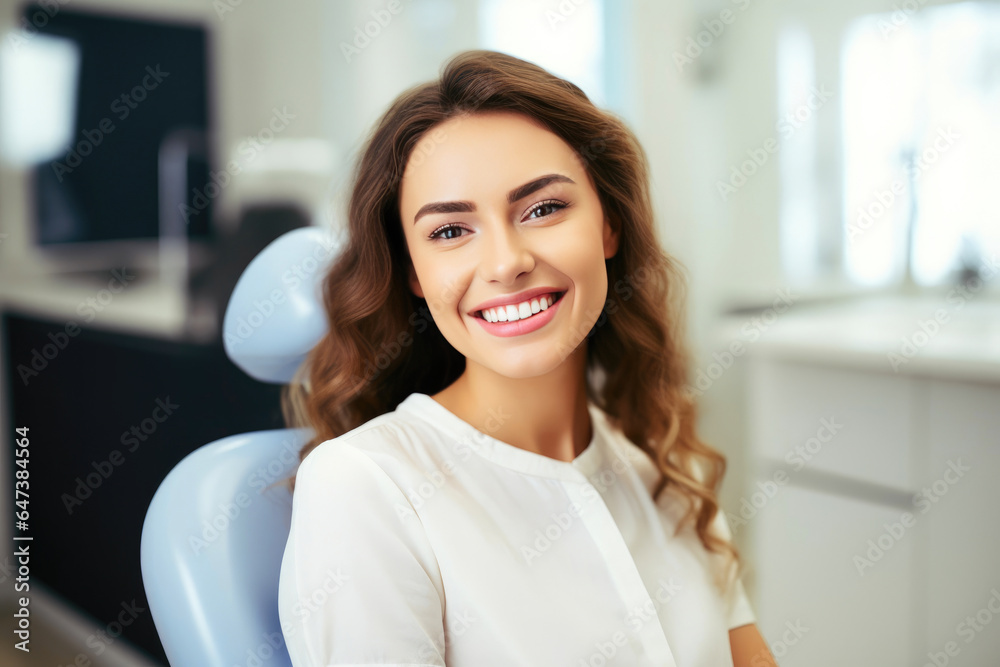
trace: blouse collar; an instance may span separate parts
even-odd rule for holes
[[[531,475],[569,481],[583,482],[600,469],[605,459],[605,450],[607,446],[605,414],[588,398],[588,408],[592,424],[592,437],[586,448],[572,461],[559,460],[509,444],[484,433],[459,417],[425,393],[414,392],[401,402],[397,409],[406,411],[427,421],[437,428],[445,430],[485,458],[499,465]]]

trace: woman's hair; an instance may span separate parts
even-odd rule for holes
[[[619,235],[618,253],[605,261],[609,288],[605,307],[587,339],[587,397],[608,414],[612,423],[651,457],[663,474],[653,494],[655,500],[670,487],[687,508],[676,530],[693,521],[697,535],[707,550],[728,555],[727,563],[742,568],[741,555],[732,543],[708,531],[719,507],[716,495],[726,469],[726,457],[699,439],[695,432],[696,406],[687,389],[687,355],[682,341],[684,273],[658,242],[650,196],[647,158],[635,136],[617,116],[596,107],[579,87],[531,63],[496,51],[476,50],[458,53],[444,65],[439,80],[412,87],[397,97],[368,136],[354,173],[347,218],[348,237],[324,281],[322,294],[329,328],[282,394],[282,409],[289,426],[309,426],[315,434],[300,451],[302,460],[315,447],[393,409],[413,391],[433,395],[455,381],[465,369],[465,359],[440,333],[423,299],[412,293],[408,281],[409,258],[399,212],[399,185],[408,160],[425,160],[425,153],[413,154],[415,144],[431,130],[447,120],[483,112],[515,112],[536,120],[572,147],[591,179],[610,225]]]

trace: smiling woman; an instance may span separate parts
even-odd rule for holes
[[[451,666],[503,664],[737,665],[773,664],[739,577],[741,563],[717,499],[726,459],[695,435],[695,404],[686,390],[680,270],[656,238],[644,152],[621,120],[595,107],[577,86],[523,60],[496,52],[471,50],[448,61],[439,80],[405,91],[379,120],[360,158],[348,213],[349,239],[325,280],[324,301],[330,330],[311,353],[285,398],[287,421],[314,429],[295,479],[292,524],[281,569],[279,614],[295,666],[386,664]],[[343,572],[345,585],[312,605],[330,571]],[[361,370],[386,349],[394,350],[384,371],[363,379]]]
[[[459,117],[440,124],[447,138],[419,165],[408,164],[401,183],[400,214],[409,256],[409,285],[415,295],[426,300],[440,332],[466,360],[465,374],[438,397],[462,412],[456,401],[469,397],[478,405],[500,402],[504,394],[523,398],[528,383],[549,396],[562,394],[563,398],[521,413],[547,419],[544,413],[571,416],[584,389],[583,376],[586,348],[580,345],[601,314],[608,296],[606,262],[617,250],[617,236],[603,212],[600,200],[573,148],[542,125],[519,113],[482,111],[469,118]],[[501,433],[526,441],[532,450],[555,456],[563,443],[531,425],[529,433]],[[573,353],[578,357],[562,368],[563,361]],[[577,433],[577,446],[586,435],[585,428]]]

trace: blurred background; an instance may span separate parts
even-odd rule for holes
[[[31,654],[16,650],[10,631],[0,650],[3,665],[165,665],[138,571],[142,518],[158,485],[180,458],[227,434],[282,427],[277,387],[252,380],[226,359],[220,320],[241,269],[270,241],[295,227],[342,225],[351,168],[367,131],[397,93],[436,76],[443,62],[460,49],[491,48],[531,60],[573,81],[632,127],[648,154],[661,239],[687,270],[691,389],[699,398],[701,436],[729,457],[721,501],[748,566],[744,580],[764,635],[781,665],[997,665],[1000,647],[1000,404],[1000,204],[1000,3],[983,1],[631,0],[398,0],[254,3],[237,0],[60,0],[28,4],[0,2],[0,332],[3,521],[0,578],[7,624],[18,610],[15,502],[17,428],[28,426],[31,443]]]

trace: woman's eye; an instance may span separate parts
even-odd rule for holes
[[[530,209],[527,218],[537,217],[543,217],[567,207],[567,205],[561,202],[555,201],[547,201],[545,202],[541,202]],[[534,216],[533,214],[539,211],[543,212],[541,216]]]
[[[545,217],[569,206],[568,204],[555,200],[539,202],[529,210],[526,219],[541,217]],[[442,226],[432,232],[428,237],[430,240],[453,240],[462,237],[461,232],[468,231],[464,227],[451,223]],[[534,215],[539,212],[541,215]]]
[[[464,231],[465,228],[452,224],[440,227],[429,235],[429,238],[433,240],[442,237],[442,235],[454,230],[460,231]],[[455,236],[451,236],[443,237],[447,240],[457,238],[460,236]]]

